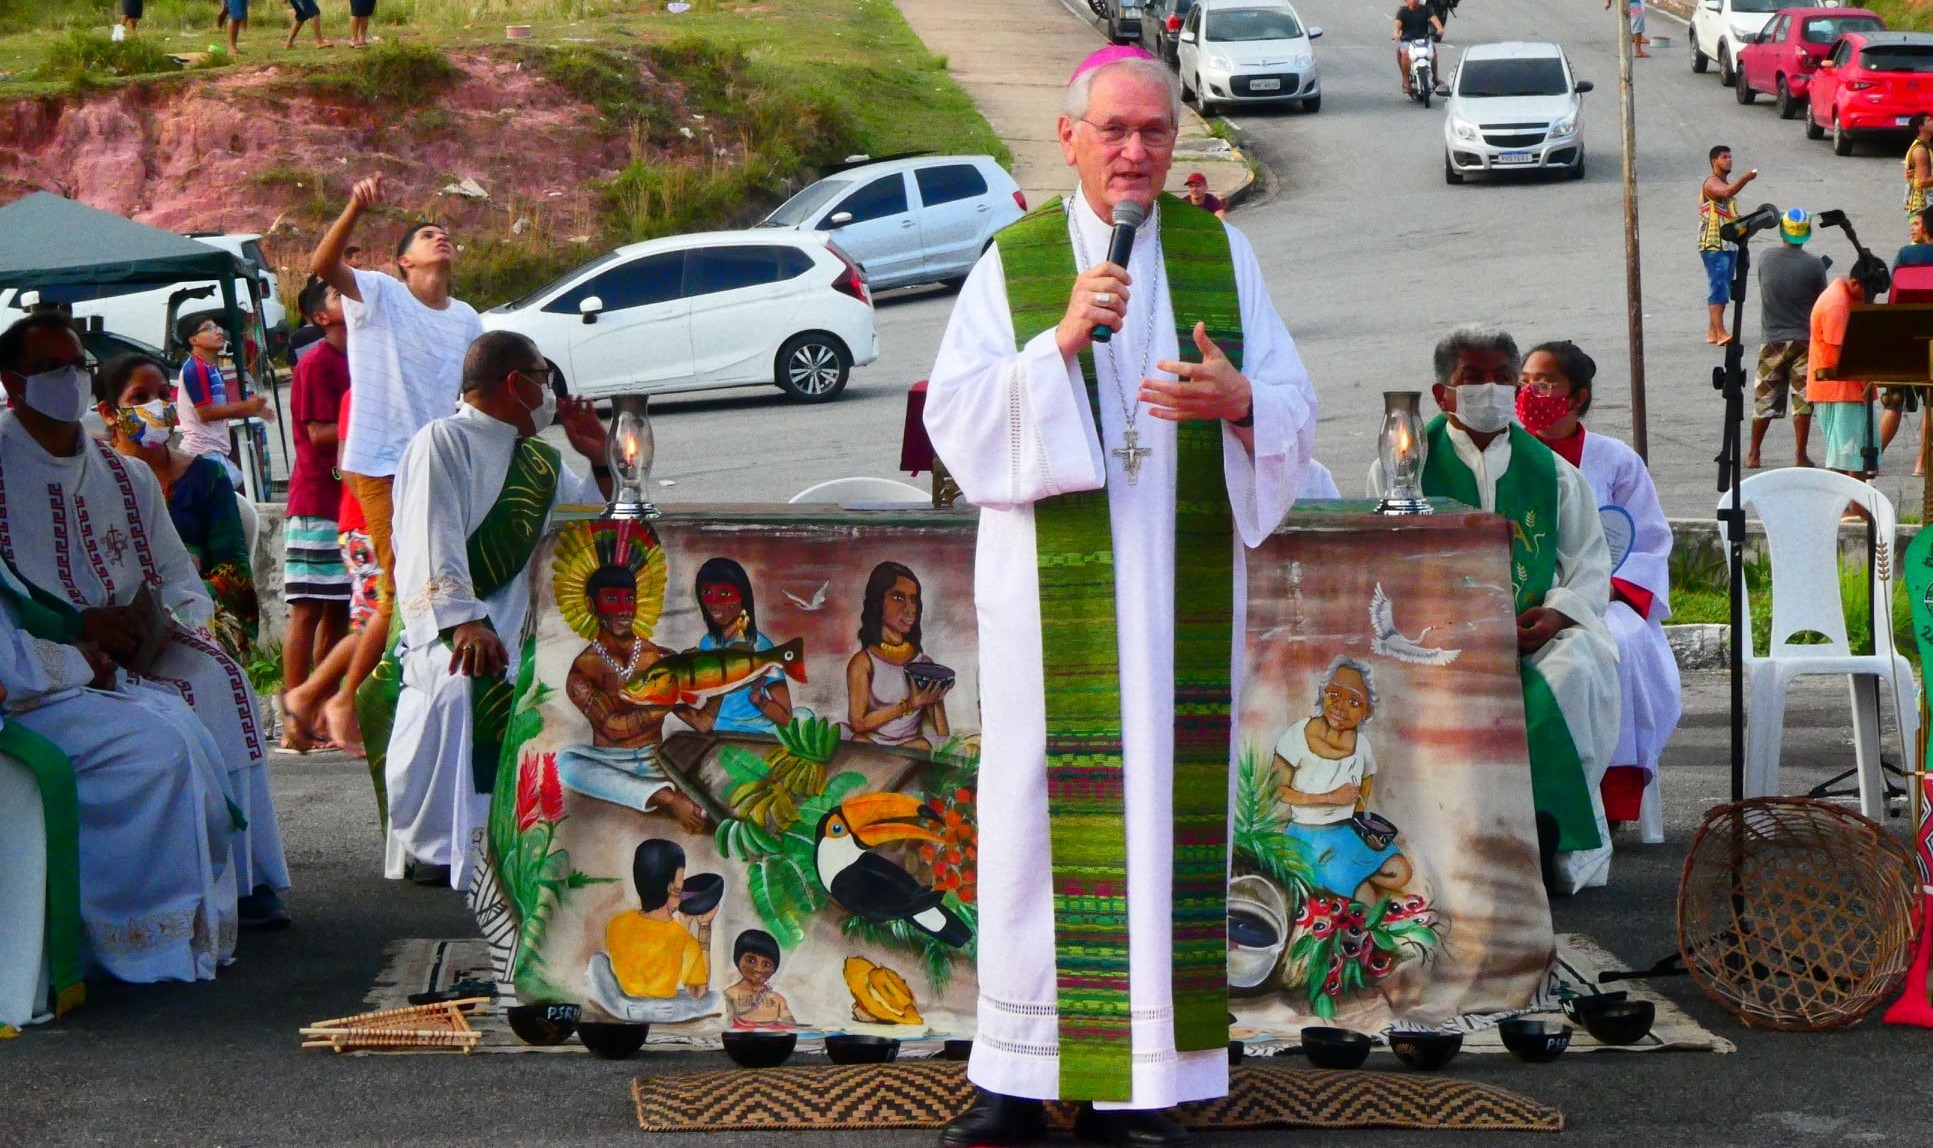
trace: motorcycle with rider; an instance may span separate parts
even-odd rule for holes
[[[1435,44],[1441,40],[1444,32],[1444,15],[1439,15],[1436,3],[1426,4],[1421,0],[1405,0],[1404,6],[1395,13],[1391,38],[1397,42],[1397,60],[1405,94],[1429,107],[1439,72],[1436,66]]]

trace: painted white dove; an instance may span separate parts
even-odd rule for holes
[[[1398,630],[1393,618],[1393,605],[1378,582],[1374,589],[1370,606],[1373,652],[1407,663],[1440,666],[1453,662],[1461,653],[1460,649],[1431,648],[1420,645],[1434,627],[1427,627],[1413,640],[1402,635]]]

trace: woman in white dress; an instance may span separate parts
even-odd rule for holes
[[[944,739],[951,733],[944,700],[952,685],[951,679],[942,680],[907,669],[914,665],[936,665],[921,645],[921,587],[912,569],[890,560],[875,567],[866,586],[858,637],[862,647],[848,663],[849,735],[855,741],[929,751],[935,738]]]

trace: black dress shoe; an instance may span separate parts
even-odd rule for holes
[[[1190,1148],[1195,1142],[1193,1136],[1177,1122],[1169,1112],[1161,1110],[1099,1110],[1083,1104],[1076,1115],[1075,1138],[1084,1142],[1139,1148]]]
[[[945,1126],[939,1138],[940,1148],[1014,1148],[1035,1143],[1046,1137],[1045,1109],[1042,1101],[1005,1096],[981,1089],[973,1106]]]

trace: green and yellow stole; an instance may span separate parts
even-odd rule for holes
[[[1114,562],[1107,492],[1099,490],[1047,498],[1034,505],[1045,684],[1046,750],[1056,933],[1060,1098],[1127,1102],[1131,1097],[1129,931],[1123,743]],[[1196,421],[1178,426],[1175,588],[1173,819],[1173,988],[1176,1046],[1182,1052],[1225,1048],[1228,1037],[1226,963],[1226,861],[1231,712],[1234,531],[1223,471],[1223,434],[1219,423]],[[1242,352],[1240,310],[1227,234],[1218,218],[1163,195],[1159,230],[1181,359],[1199,363],[1192,327],[1197,320],[1239,368]],[[1056,198],[1000,233],[999,243],[1017,346],[1060,323],[1075,276],[1064,205]],[[1101,397],[1091,350],[1078,360],[1098,430]]]
[[[1513,421],[1508,430],[1512,462],[1498,481],[1496,512],[1511,524],[1511,573],[1515,608],[1518,614],[1541,604],[1555,581],[1558,552],[1558,484],[1556,455],[1542,442]],[[1589,850],[1602,844],[1581,760],[1558,704],[1543,676],[1526,661],[1520,661],[1535,807],[1556,817],[1560,829],[1559,850]],[[1425,429],[1428,451],[1421,482],[1426,495],[1452,498],[1473,507],[1482,506],[1474,474],[1457,455],[1449,438],[1447,418],[1439,414]]]
[[[533,436],[517,440],[502,488],[488,513],[465,541],[473,595],[483,600],[511,582],[528,564],[542,538],[554,499],[562,462],[558,451]],[[401,684],[397,646],[405,625],[400,604],[393,612],[385,657],[357,691],[356,704],[383,823],[387,824],[385,767]],[[474,792],[492,794],[514,694],[509,678],[471,679],[472,767]],[[501,635],[508,649],[515,649],[518,635]],[[440,635],[448,645],[453,630]]]

